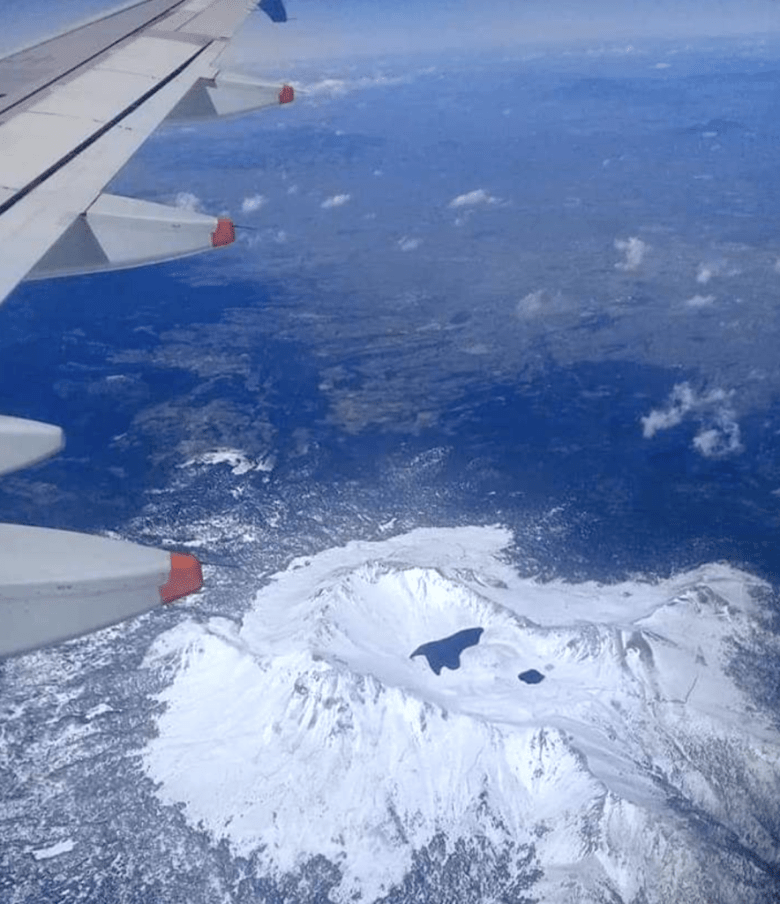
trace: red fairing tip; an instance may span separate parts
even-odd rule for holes
[[[235,241],[235,228],[233,222],[227,218],[218,218],[216,230],[211,234],[212,244],[213,247],[219,247],[229,245]]]
[[[289,85],[284,85],[281,90],[279,94],[279,104],[285,104],[293,102],[295,96],[293,87]]]
[[[170,553],[171,567],[169,578],[166,584],[160,587],[160,595],[163,603],[169,603],[195,592],[201,589],[203,582],[201,564],[194,556],[186,554]]]

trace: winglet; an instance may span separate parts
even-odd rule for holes
[[[160,589],[160,595],[163,603],[169,603],[195,592],[201,589],[203,582],[201,565],[197,558],[191,555],[178,553],[170,553],[171,567],[168,581]]]
[[[288,18],[286,10],[284,5],[283,0],[260,0],[259,7],[262,11],[266,13],[273,22],[286,22]]]

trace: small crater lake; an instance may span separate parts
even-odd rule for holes
[[[443,667],[453,670],[460,668],[460,655],[463,650],[478,643],[484,629],[478,627],[463,630],[442,639],[426,643],[415,649],[410,658],[422,655],[426,657],[430,667],[436,675],[440,674]]]

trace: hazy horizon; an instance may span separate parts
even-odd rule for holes
[[[239,55],[262,48],[263,60],[271,65],[307,59],[335,59],[356,55],[413,52],[508,50],[534,44],[574,44],[586,41],[596,41],[753,36],[764,34],[768,37],[780,35],[780,8],[775,0],[755,0],[740,4],[718,0],[709,3],[637,2],[602,1],[585,7],[570,0],[525,0],[494,0],[489,9],[474,0],[448,0],[434,3],[405,0],[380,5],[362,0],[342,0],[338,4],[321,0],[286,0],[291,22],[274,26],[262,13],[251,17],[237,40],[236,51]],[[53,8],[48,0],[7,3],[3,18],[5,27],[0,38],[0,54],[45,39],[68,27],[131,4],[102,0],[70,0]]]

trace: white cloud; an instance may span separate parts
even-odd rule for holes
[[[705,458],[720,458],[743,451],[739,425],[733,419],[725,418],[718,426],[707,429],[702,429],[693,440],[693,445]]]
[[[697,294],[685,301],[686,305],[693,308],[699,308],[711,305],[715,299],[715,295],[703,295]]]
[[[201,209],[201,201],[196,195],[190,192],[180,192],[176,195],[175,202],[175,206],[182,209],[193,211],[197,211]]]
[[[267,200],[263,195],[255,194],[244,199],[241,208],[242,212],[247,213],[256,211],[266,204]]]
[[[545,289],[541,289],[530,292],[517,302],[516,311],[518,317],[525,318],[537,314],[543,307],[546,294]]]
[[[417,73],[398,76],[391,76],[380,74],[349,79],[337,78],[327,78],[307,84],[294,81],[289,82],[295,90],[296,95],[316,97],[339,97],[353,91],[362,90],[371,88],[401,85],[412,81],[413,75],[428,74],[426,70]]]
[[[404,237],[398,241],[398,245],[401,250],[405,252],[411,251],[417,249],[421,243],[420,239],[414,238]]]
[[[246,247],[253,248],[260,246],[265,246],[268,242],[272,242],[276,244],[283,244],[287,242],[288,236],[284,229],[270,228],[268,229],[260,230],[247,233],[243,231],[239,231],[240,240]]]
[[[693,441],[693,446],[703,457],[720,458],[743,451],[739,426],[735,418],[735,413],[728,401],[733,394],[718,388],[700,396],[686,381],[673,387],[665,409],[653,409],[649,415],[640,418],[644,438],[652,438],[657,432],[675,427],[689,416],[699,422],[699,429]]]
[[[779,259],[774,263],[774,268],[775,272],[780,273],[780,259]]]
[[[726,260],[721,260],[714,262],[703,262],[698,265],[696,279],[699,284],[706,285],[713,277],[732,277],[738,275],[742,272],[740,268],[735,266],[728,266]]]
[[[658,431],[668,429],[681,423],[686,414],[695,406],[696,397],[694,392],[687,382],[675,385],[670,396],[667,410],[652,410],[649,415],[640,419],[643,426],[643,437],[652,438]]]
[[[627,271],[634,271],[639,267],[649,247],[647,244],[637,237],[630,237],[626,240],[616,239],[614,243],[614,247],[625,254],[625,260],[614,265],[616,269]]]
[[[351,199],[351,194],[339,194],[331,197],[322,202],[321,207],[326,209],[343,206]]]
[[[666,62],[660,62],[655,64],[654,68],[657,69],[665,69],[670,68],[671,64]]]
[[[340,79],[327,78],[307,85],[299,82],[289,82],[295,91],[296,95],[301,94],[313,96],[319,95],[336,96],[345,94],[348,89],[346,80]]]
[[[467,206],[474,206],[484,204],[493,204],[498,203],[498,199],[491,196],[483,189],[478,189],[460,195],[454,198],[449,204],[449,208],[455,208]]]
[[[585,52],[588,56],[594,56],[631,55],[637,52],[633,45],[629,44],[627,45],[603,45],[586,49]],[[570,52],[564,52],[563,56],[577,54],[575,50],[574,54]]]

